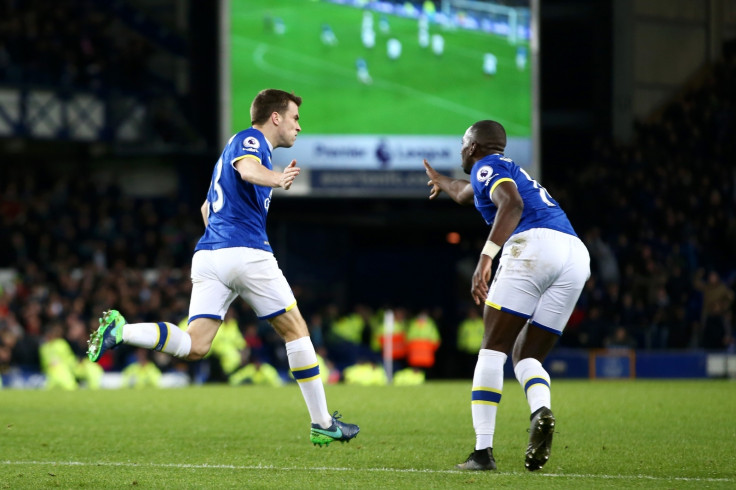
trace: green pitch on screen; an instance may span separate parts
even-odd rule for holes
[[[444,54],[438,58],[429,48],[419,47],[417,20],[388,15],[390,33],[382,33],[377,26],[381,15],[374,11],[375,48],[368,50],[361,42],[362,10],[349,6],[306,0],[230,0],[230,44],[231,108],[233,132],[250,127],[249,106],[255,94],[263,88],[278,88],[294,92],[305,99],[300,114],[305,134],[370,134],[459,135],[477,119],[494,119],[505,125],[509,136],[531,137],[531,88],[530,63],[521,71],[515,65],[516,47],[500,36],[461,29],[446,31],[436,24],[430,24],[430,35],[437,33],[444,37]],[[363,84],[357,79],[356,62],[359,57],[366,60],[373,82],[370,86]],[[483,55],[492,52],[498,59],[497,73],[493,78],[483,74]],[[388,60],[386,42],[392,36],[402,42],[402,54],[398,60]],[[329,47],[321,42],[320,36],[323,24],[329,24],[339,42]],[[268,16],[284,20],[285,32],[280,35],[267,28],[265,20]]]

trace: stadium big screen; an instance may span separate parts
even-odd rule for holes
[[[440,172],[459,171],[461,136],[470,124],[481,119],[494,119],[505,125],[509,138],[507,154],[534,176],[539,177],[537,158],[536,59],[536,0],[495,2],[459,0],[408,2],[353,0],[223,0],[221,15],[221,84],[222,144],[234,133],[250,126],[249,106],[256,93],[264,88],[280,88],[304,97],[300,113],[303,130],[293,148],[274,151],[274,164],[281,167],[294,158],[305,172],[288,195],[418,197],[428,193],[421,159],[427,158]]]

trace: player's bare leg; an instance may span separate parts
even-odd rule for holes
[[[194,361],[202,359],[209,351],[213,341],[223,320],[203,317],[199,317],[190,322],[186,332],[191,337],[191,347],[188,355],[185,360]]]

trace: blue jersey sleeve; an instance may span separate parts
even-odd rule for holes
[[[576,236],[574,231],[566,215],[559,205],[542,186],[520,167],[510,159],[500,154],[494,154],[477,161],[471,172],[471,182],[474,192],[475,205],[485,221],[490,225],[494,222],[498,208],[492,201],[493,192],[502,182],[513,182],[517,189],[524,203],[524,208],[519,224],[513,233],[518,233],[533,228],[549,228]]]
[[[243,158],[249,157],[254,159],[271,170],[272,168],[269,157],[270,151],[265,139],[257,137],[247,131],[241,131],[232,138],[225,151],[227,155],[227,162],[233,166],[235,162]]]

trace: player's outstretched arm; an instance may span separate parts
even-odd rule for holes
[[[434,199],[442,192],[446,193],[457,203],[463,205],[469,205],[473,203],[473,190],[469,181],[461,179],[454,179],[443,175],[436,171],[425,158],[424,163],[426,173],[429,178],[428,186],[432,186],[429,198]]]
[[[262,165],[255,159],[246,157],[239,160],[234,164],[240,174],[242,179],[256,185],[271,187],[275,188],[282,187],[288,190],[291,186],[294,180],[300,174],[300,168],[296,166],[296,160],[292,160],[288,166],[281,172],[270,170]]]

